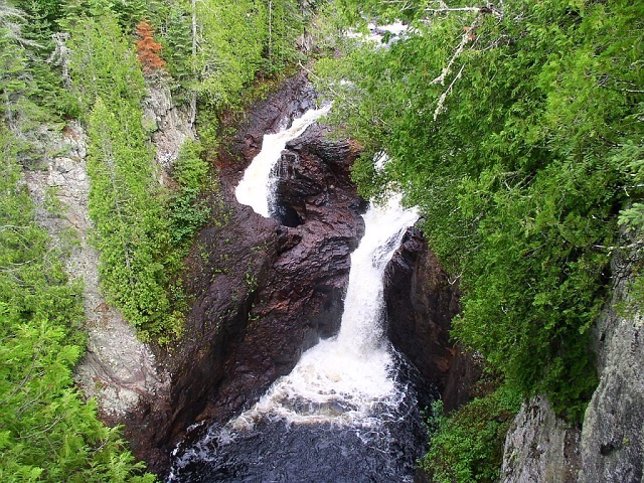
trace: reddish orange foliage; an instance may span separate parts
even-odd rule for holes
[[[159,55],[163,46],[154,40],[154,32],[152,26],[145,20],[141,20],[136,27],[136,32],[139,38],[136,44],[137,50],[137,55],[145,73],[150,73],[164,68],[166,63]]]

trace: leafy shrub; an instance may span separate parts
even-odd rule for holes
[[[194,141],[186,141],[182,147],[173,169],[173,177],[180,187],[169,197],[170,229],[173,245],[180,247],[190,241],[193,235],[207,220],[211,211],[206,201],[200,198],[208,183],[209,177],[209,164],[201,158],[202,150],[200,144]]]
[[[443,414],[442,401],[437,401],[432,408],[432,414],[428,423],[431,431],[429,451],[420,462],[420,466],[436,483],[498,482],[502,458],[505,435],[520,404],[520,395],[504,386],[489,395],[473,400],[454,413],[447,416]]]
[[[111,301],[121,309],[127,320],[136,326],[142,338],[166,342],[176,337],[183,328],[183,316],[174,303],[170,290],[175,273],[168,268],[172,255],[170,226],[166,214],[165,193],[157,181],[157,170],[142,122],[141,102],[145,91],[143,77],[132,46],[122,33],[114,16],[107,12],[102,17],[81,19],[76,26],[70,44],[74,54],[71,68],[72,80],[84,106],[92,106],[87,115],[89,141],[88,152],[88,173],[91,179],[89,207],[91,216],[95,224],[94,242],[99,251],[101,282]]]

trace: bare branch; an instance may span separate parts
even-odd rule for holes
[[[481,9],[480,7],[462,7],[458,8],[458,7],[451,8],[447,7],[440,8],[426,8],[425,11],[431,13],[455,12],[473,12],[480,13]]]
[[[456,60],[462,53],[469,42],[473,40],[473,32],[477,25],[478,19],[478,15],[472,24],[472,25],[465,29],[460,42],[456,50],[448,62],[446,66],[442,69],[441,74],[431,81],[430,85],[435,85],[437,84],[444,85],[445,80],[447,75],[450,73],[452,66]]]
[[[471,12],[479,14],[489,14],[493,15],[498,18],[502,18],[503,14],[501,10],[494,6],[490,5],[483,7],[447,7],[444,2],[441,2],[441,7],[437,8],[426,8],[425,11],[431,14],[445,13],[456,12]]]
[[[451,91],[454,85],[461,76],[465,66],[463,65],[448,87],[441,95],[438,101],[437,107],[434,112],[433,120],[436,121],[439,114],[445,110],[444,105],[445,101],[447,97]]]

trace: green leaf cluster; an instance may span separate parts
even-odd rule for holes
[[[299,12],[298,3],[292,0],[275,0],[270,2],[254,0],[239,0],[235,2],[207,1],[197,3],[197,15],[200,31],[200,46],[194,60],[194,68],[198,82],[195,86],[203,101],[220,109],[236,105],[244,89],[250,85],[259,71],[268,74],[277,70],[298,57],[296,45],[297,36],[304,30],[304,16]]]
[[[440,400],[433,404],[428,424],[430,432],[430,449],[418,464],[435,483],[467,482],[474,481],[491,483],[499,480],[505,435],[520,404],[520,395],[504,386],[489,395],[472,400],[450,416],[443,415],[443,406]]]
[[[203,160],[201,144],[194,141],[186,141],[182,147],[173,169],[173,177],[179,186],[170,196],[168,205],[170,214],[170,231],[173,245],[184,248],[191,240],[197,229],[204,225],[209,218],[212,211],[203,195],[208,186],[210,168],[207,162]]]

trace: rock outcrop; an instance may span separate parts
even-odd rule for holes
[[[172,167],[178,156],[182,145],[188,139],[194,139],[195,135],[194,128],[194,115],[189,106],[185,105],[178,106],[172,97],[169,85],[163,78],[148,79],[147,86],[147,95],[143,101],[144,119],[143,117],[144,126],[151,134],[151,139],[155,147],[156,152],[155,159],[158,165],[162,167],[166,174],[171,173]]]
[[[604,481],[609,482],[641,482],[644,477],[644,307],[631,307],[626,309],[622,306],[629,301],[628,288],[632,278],[630,261],[615,258],[612,269],[614,284],[613,297],[594,326],[595,351],[600,382],[592,397],[584,417],[580,442],[581,466],[579,481],[584,482]]]
[[[580,433],[579,429],[569,425],[557,417],[546,398],[536,397],[523,404],[507,434],[504,449],[504,460],[501,475],[503,481],[522,482],[552,482],[569,483],[577,481],[577,474],[580,462],[579,447]]]
[[[504,482],[583,482],[640,483],[643,477],[644,459],[644,351],[643,339],[644,323],[641,307],[633,307],[624,311],[624,303],[629,301],[628,289],[633,262],[616,257],[612,263],[613,283],[613,296],[594,325],[594,345],[600,382],[592,397],[584,417],[581,431],[572,428],[554,415],[545,397],[535,398],[523,406],[506,438],[502,476]]]
[[[450,341],[449,333],[452,319],[459,311],[459,292],[456,284],[450,281],[418,229],[412,228],[406,233],[401,246],[388,265],[385,277],[385,297],[388,325],[388,336],[392,343],[418,370],[422,377],[421,388],[437,387],[447,411],[457,408],[471,399],[473,386],[481,374],[482,364],[478,359]]]
[[[107,304],[99,288],[98,254],[89,242],[91,227],[88,208],[89,180],[86,169],[86,137],[79,123],[71,122],[62,133],[49,132],[47,136],[48,152],[61,153],[43,160],[43,169],[36,171],[27,171],[25,177],[29,190],[36,204],[39,223],[47,229],[52,238],[52,242],[67,253],[66,268],[70,278],[83,282],[83,299],[88,337],[86,355],[76,369],[76,380],[86,396],[96,398],[104,418],[115,423],[122,422],[128,413],[136,409],[142,401],[161,397],[167,387],[167,375],[158,366],[150,348],[138,340],[134,330],[118,311]],[[52,199],[60,207],[56,210],[46,209],[46,204],[52,204]]]
[[[333,142],[325,139],[326,129],[314,125],[300,138],[289,144],[283,154],[280,166],[289,168],[281,173],[278,201],[280,213],[288,212],[298,220],[292,223],[281,217],[266,219],[236,202],[234,190],[245,168],[260,150],[263,135],[281,129],[314,104],[313,92],[304,76],[298,76],[286,82],[280,90],[252,109],[236,135],[222,150],[216,162],[220,171],[221,191],[213,202],[216,206],[212,223],[199,233],[189,258],[185,287],[194,301],[184,337],[164,359],[172,375],[168,401],[141,409],[137,421],[141,444],[138,451],[158,472],[164,472],[168,451],[183,437],[188,426],[201,422],[223,422],[254,403],[275,379],[290,372],[306,349],[337,331],[341,319],[342,297],[347,285],[351,251],[356,247],[364,229],[360,214],[364,206],[348,176],[350,166],[358,153],[349,142]]]

